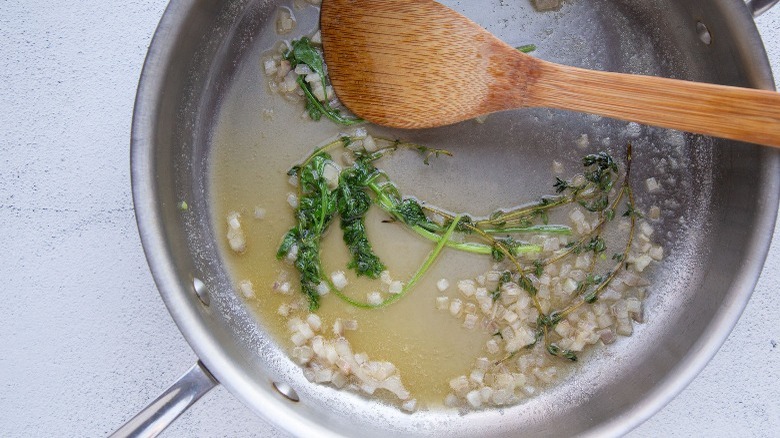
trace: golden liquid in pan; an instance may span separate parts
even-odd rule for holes
[[[275,106],[273,115],[260,116],[262,108],[245,108],[241,105],[228,105],[213,138],[210,193],[214,230],[235,284],[245,279],[252,282],[256,297],[247,301],[265,328],[274,336],[281,347],[290,351],[293,347],[286,324],[288,319],[277,314],[280,305],[302,296],[297,271],[289,264],[275,258],[280,239],[293,224],[293,211],[287,202],[287,195],[297,190],[288,183],[287,170],[307,156],[313,148],[337,130],[327,122],[317,123],[301,119],[289,103]],[[392,362],[398,369],[405,387],[421,402],[439,405],[450,390],[448,383],[450,379],[469,372],[490,337],[478,328],[470,332],[461,326],[463,321],[435,308],[435,299],[439,294],[435,282],[446,277],[451,285],[446,294],[457,296],[457,279],[473,278],[491,268],[490,257],[469,255],[446,249],[435,265],[406,297],[385,309],[365,310],[353,308],[332,294],[323,297],[321,309],[317,312],[323,322],[323,331],[332,336],[331,328],[337,318],[358,320],[358,330],[344,333],[355,353],[366,352],[370,359]],[[384,223],[387,215],[373,207],[366,221],[370,241],[395,280],[408,281],[434,246],[398,224]],[[359,279],[347,269],[348,255],[337,219],[332,224],[323,242],[322,257],[325,274],[341,269],[346,272],[350,281],[344,293],[364,302],[368,293],[385,287],[379,280]],[[227,228],[226,217],[231,210],[239,212],[247,243],[247,251],[239,256],[229,249],[226,237]],[[402,168],[423,168],[419,154],[408,152],[396,154],[379,164]],[[272,290],[282,271],[287,273],[293,290],[291,295],[283,295]],[[256,206],[265,209],[265,218],[256,219],[254,214]],[[304,129],[289,130],[291,118]]]

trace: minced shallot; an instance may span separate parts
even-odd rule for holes
[[[309,314],[305,321],[298,318],[291,318],[287,325],[291,333],[290,338],[295,346],[292,352],[293,359],[303,366],[304,374],[310,381],[318,383],[330,383],[339,388],[350,386],[370,395],[380,388],[394,394],[399,400],[407,402],[402,405],[406,411],[416,410],[416,400],[410,398],[410,393],[404,386],[396,367],[388,362],[369,360],[366,354],[353,354],[351,346],[347,339],[337,334],[335,338],[327,338],[321,333],[322,323],[317,315]]]
[[[478,276],[457,281],[457,296],[443,295],[437,296],[435,307],[462,321],[465,330],[480,328],[491,338],[484,344],[484,357],[476,359],[469,374],[449,379],[451,392],[443,400],[444,405],[450,407],[467,407],[473,409],[514,404],[537,393],[565,375],[561,370],[561,360],[547,352],[542,342],[536,341],[536,330],[539,314],[528,294],[514,281],[505,282],[501,277],[501,271],[494,269]],[[655,230],[648,221],[637,223],[637,243],[626,257],[626,269],[620,270],[610,284],[602,290],[596,302],[580,306],[555,325],[551,332],[555,343],[562,350],[578,353],[598,343],[609,344],[616,342],[618,336],[632,336],[635,323],[645,322],[643,301],[649,282],[641,275],[650,263],[663,260],[663,247],[650,242]],[[593,254],[583,253],[571,259],[565,259],[545,266],[540,275],[528,275],[537,291],[536,298],[546,313],[567,303],[577,291],[595,262]],[[589,213],[575,206],[569,213],[569,218],[577,234],[590,232],[596,224]],[[541,256],[551,257],[560,248],[559,237],[550,237],[538,242],[543,249]],[[628,232],[627,220],[619,225],[624,232]]]

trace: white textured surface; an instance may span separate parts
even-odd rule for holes
[[[191,365],[195,357],[169,317],[151,279],[136,231],[130,194],[128,143],[134,92],[146,50],[166,0],[110,0],[75,2],[32,0],[4,0],[0,2],[0,231],[2,295],[0,335],[0,436],[102,436],[112,431]],[[768,262],[744,317],[714,360],[678,398],[631,435],[636,437],[765,436],[780,433],[780,287],[780,233],[777,229]],[[273,436],[275,431],[219,387],[176,422],[165,436]],[[758,20],[775,71],[780,73],[780,6]]]

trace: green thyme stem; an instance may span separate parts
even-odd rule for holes
[[[475,254],[485,255],[489,255],[492,253],[492,249],[488,246],[483,244],[472,242],[458,242],[448,241],[446,245],[451,248],[458,250]],[[421,236],[431,241],[436,242],[440,241],[443,237],[419,226],[415,226],[410,228]]]
[[[537,46],[534,44],[528,44],[516,47],[516,51],[517,50],[524,53],[530,53],[536,50],[537,50]]]
[[[398,301],[408,294],[415,285],[428,271],[438,258],[454,232],[462,216],[459,215],[446,231],[437,244],[417,271],[409,281],[403,288],[401,292],[386,299],[380,303],[375,305],[358,301],[347,296],[340,291],[335,287],[330,279],[325,279],[331,289],[335,295],[352,306],[363,309],[377,309],[386,307]]]
[[[518,209],[503,213],[495,217],[476,222],[476,226],[485,226],[506,223],[516,220],[521,220],[552,209],[575,202],[590,199],[598,193],[590,184],[589,186],[580,190],[569,196],[558,196],[554,198],[549,198],[545,201],[538,202],[529,206],[522,207]]]
[[[597,298],[606,289],[622,270],[625,262],[621,259],[615,266],[608,276],[595,290],[594,295]],[[630,216],[630,227],[627,242],[623,254],[628,254],[631,249],[633,243],[636,220],[635,214]],[[577,310],[585,303],[585,299],[581,297],[578,302],[569,306],[560,312],[563,318]],[[633,196],[629,187],[628,189],[629,197],[629,205],[633,205]]]
[[[376,197],[377,205],[400,222],[402,219],[395,214],[395,203],[382,189],[375,181],[371,181],[367,186],[373,191]],[[454,249],[475,254],[486,255],[492,255],[493,247],[475,242],[455,242],[447,240],[446,246]],[[417,225],[409,228],[422,237],[434,242],[439,242],[443,237],[436,233]],[[512,249],[517,254],[533,252],[539,252],[543,249],[537,245],[518,245]],[[436,210],[441,215],[443,212]]]
[[[485,229],[482,230],[488,234],[519,234],[534,233],[541,234],[564,235],[572,235],[572,230],[570,227],[562,225],[535,225],[537,226],[521,227],[491,228]]]
[[[328,277],[323,280],[325,280],[333,294],[339,298],[343,301],[357,308],[364,309],[372,309],[376,307],[373,305],[355,300],[339,291]]]
[[[541,263],[544,265],[555,263],[563,259],[572,254],[577,247],[585,243],[592,238],[593,232],[592,231],[581,238],[576,244],[545,260]],[[611,210],[615,210],[624,196],[626,191],[625,186],[618,194],[615,199],[609,207]],[[603,215],[594,230],[600,229],[607,221],[606,215]]]
[[[624,248],[623,257],[615,266],[606,279],[604,279],[594,292],[594,297],[597,298],[609,285],[615,279],[622,269],[625,262],[624,258],[628,255],[632,247],[634,238],[636,223],[636,214],[633,213],[634,209],[634,197],[630,182],[630,177],[632,157],[632,146],[629,142],[627,149],[626,168],[626,173],[623,185],[619,195],[611,207],[614,210],[617,206],[617,204],[624,195],[628,198],[627,200],[630,224],[628,236],[626,244]],[[579,300],[576,304],[572,304],[560,312],[561,316],[565,317],[580,308],[585,302],[584,296],[581,296]],[[607,221],[605,217],[601,225]]]
[[[375,309],[389,306],[406,296],[433,265],[445,247],[476,254],[493,256],[496,260],[507,259],[517,270],[520,287],[527,292],[540,316],[537,325],[537,337],[532,346],[541,340],[551,354],[576,361],[576,354],[550,343],[551,329],[562,319],[599,296],[619,274],[632,247],[637,218],[634,208],[634,197],[630,184],[631,148],[628,144],[626,173],[622,186],[613,200],[608,202],[608,193],[611,188],[611,179],[604,183],[595,172],[618,172],[609,155],[604,155],[610,164],[598,164],[602,167],[585,176],[591,182],[578,186],[559,180],[556,185],[560,192],[569,189],[569,193],[543,199],[535,204],[495,215],[489,219],[473,222],[463,214],[454,215],[432,206],[421,205],[414,200],[403,198],[397,187],[384,172],[372,166],[367,170],[367,178],[362,185],[375,195],[372,201],[395,220],[401,222],[421,237],[436,243],[435,247],[399,294],[391,296],[380,303],[373,305],[350,298],[336,288],[329,278],[322,278],[337,297],[356,308]],[[591,211],[600,211],[598,224],[574,244],[544,260],[537,260],[532,267],[522,267],[517,255],[543,251],[539,245],[519,244],[510,238],[502,239],[493,236],[529,233],[559,235],[572,235],[572,228],[561,225],[529,225],[540,218],[546,222],[548,210],[578,202]],[[531,273],[539,274],[539,270],[582,250],[594,250],[594,256],[589,265],[588,280],[580,283],[577,301],[559,311],[544,313]],[[626,197],[630,222],[629,234],[622,257],[606,278],[593,275],[599,253],[605,249],[603,240],[601,249],[592,249],[594,240],[599,239],[606,224],[614,218],[616,209]],[[416,150],[424,156],[426,165],[431,156],[443,154],[450,155],[447,151],[428,148],[420,145],[376,137],[378,148],[370,151],[356,149],[349,146],[360,138],[342,137],[316,149],[298,169],[304,169],[318,156],[340,146],[352,151],[359,163],[366,165],[400,148]],[[456,229],[472,235],[476,241],[454,242],[452,237]],[[433,222],[422,213],[422,208],[447,220],[446,228]],[[328,218],[322,213],[316,220],[317,227],[322,228]],[[584,202],[598,197],[598,204]],[[321,211],[326,211],[323,197]],[[590,159],[604,159],[600,155]],[[410,204],[418,210],[409,210]],[[501,361],[515,356],[516,352]],[[299,172],[299,197],[301,189]]]
[[[320,102],[313,94],[309,87],[304,80],[303,76],[299,76],[296,81],[304,93],[309,103],[315,107],[319,112],[335,123],[345,126],[349,126],[364,123],[364,120],[357,118],[351,118],[345,117],[331,107],[329,104]]]
[[[426,273],[437,259],[454,232],[463,215],[458,215],[437,244],[433,251],[429,255],[421,267],[404,287],[402,292],[388,299],[379,306],[382,307],[389,305],[403,298]]]
[[[521,283],[530,281],[524,272],[524,269],[517,259],[514,253],[502,242],[494,238],[473,224],[465,224],[470,230],[479,235],[487,241],[491,243],[491,249],[494,248],[498,249],[516,268],[521,277]],[[540,314],[543,314],[543,310],[536,294],[528,290],[525,291],[529,294],[535,307]],[[444,212],[440,212],[441,215],[447,219],[452,219],[452,216]]]

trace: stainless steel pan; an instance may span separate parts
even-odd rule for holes
[[[213,160],[211,134],[216,125],[241,105],[254,106],[265,94],[257,56],[271,45],[264,32],[273,27],[276,6],[290,4],[266,0],[172,0],[152,42],[140,83],[133,122],[132,147],[133,192],[140,233],[153,275],[169,311],[200,360],[173,388],[117,434],[153,435],[218,381],[246,404],[281,429],[303,436],[350,435],[524,436],[615,435],[625,433],[656,412],[688,384],[722,344],[744,308],[759,275],[770,241],[780,195],[780,154],[766,148],[647,128],[634,140],[636,182],[665,168],[664,217],[658,232],[670,255],[655,271],[648,307],[648,321],[631,337],[592,356],[577,375],[543,395],[515,407],[459,415],[455,412],[420,412],[413,415],[353,395],[310,384],[235,294],[215,242],[222,232],[214,229],[209,214],[209,170]],[[568,0],[559,12],[533,13],[527,0],[446,2],[513,44],[536,43],[540,48],[536,55],[556,62],[598,69],[656,75],[772,90],[774,82],[752,16],[777,2],[730,0]],[[491,116],[483,126],[470,122],[440,130],[394,133],[408,139],[455,149],[458,158],[475,170],[464,177],[486,191],[501,182],[480,177],[484,170],[509,166],[519,174],[520,193],[539,193],[550,181],[545,170],[553,158],[574,162],[583,152],[571,149],[572,140],[584,132],[604,147],[619,151],[629,135],[622,123],[577,114],[542,110],[527,110]],[[299,13],[299,28],[305,28],[317,18],[312,7]],[[176,206],[180,199],[189,200],[191,214],[181,215]]]

